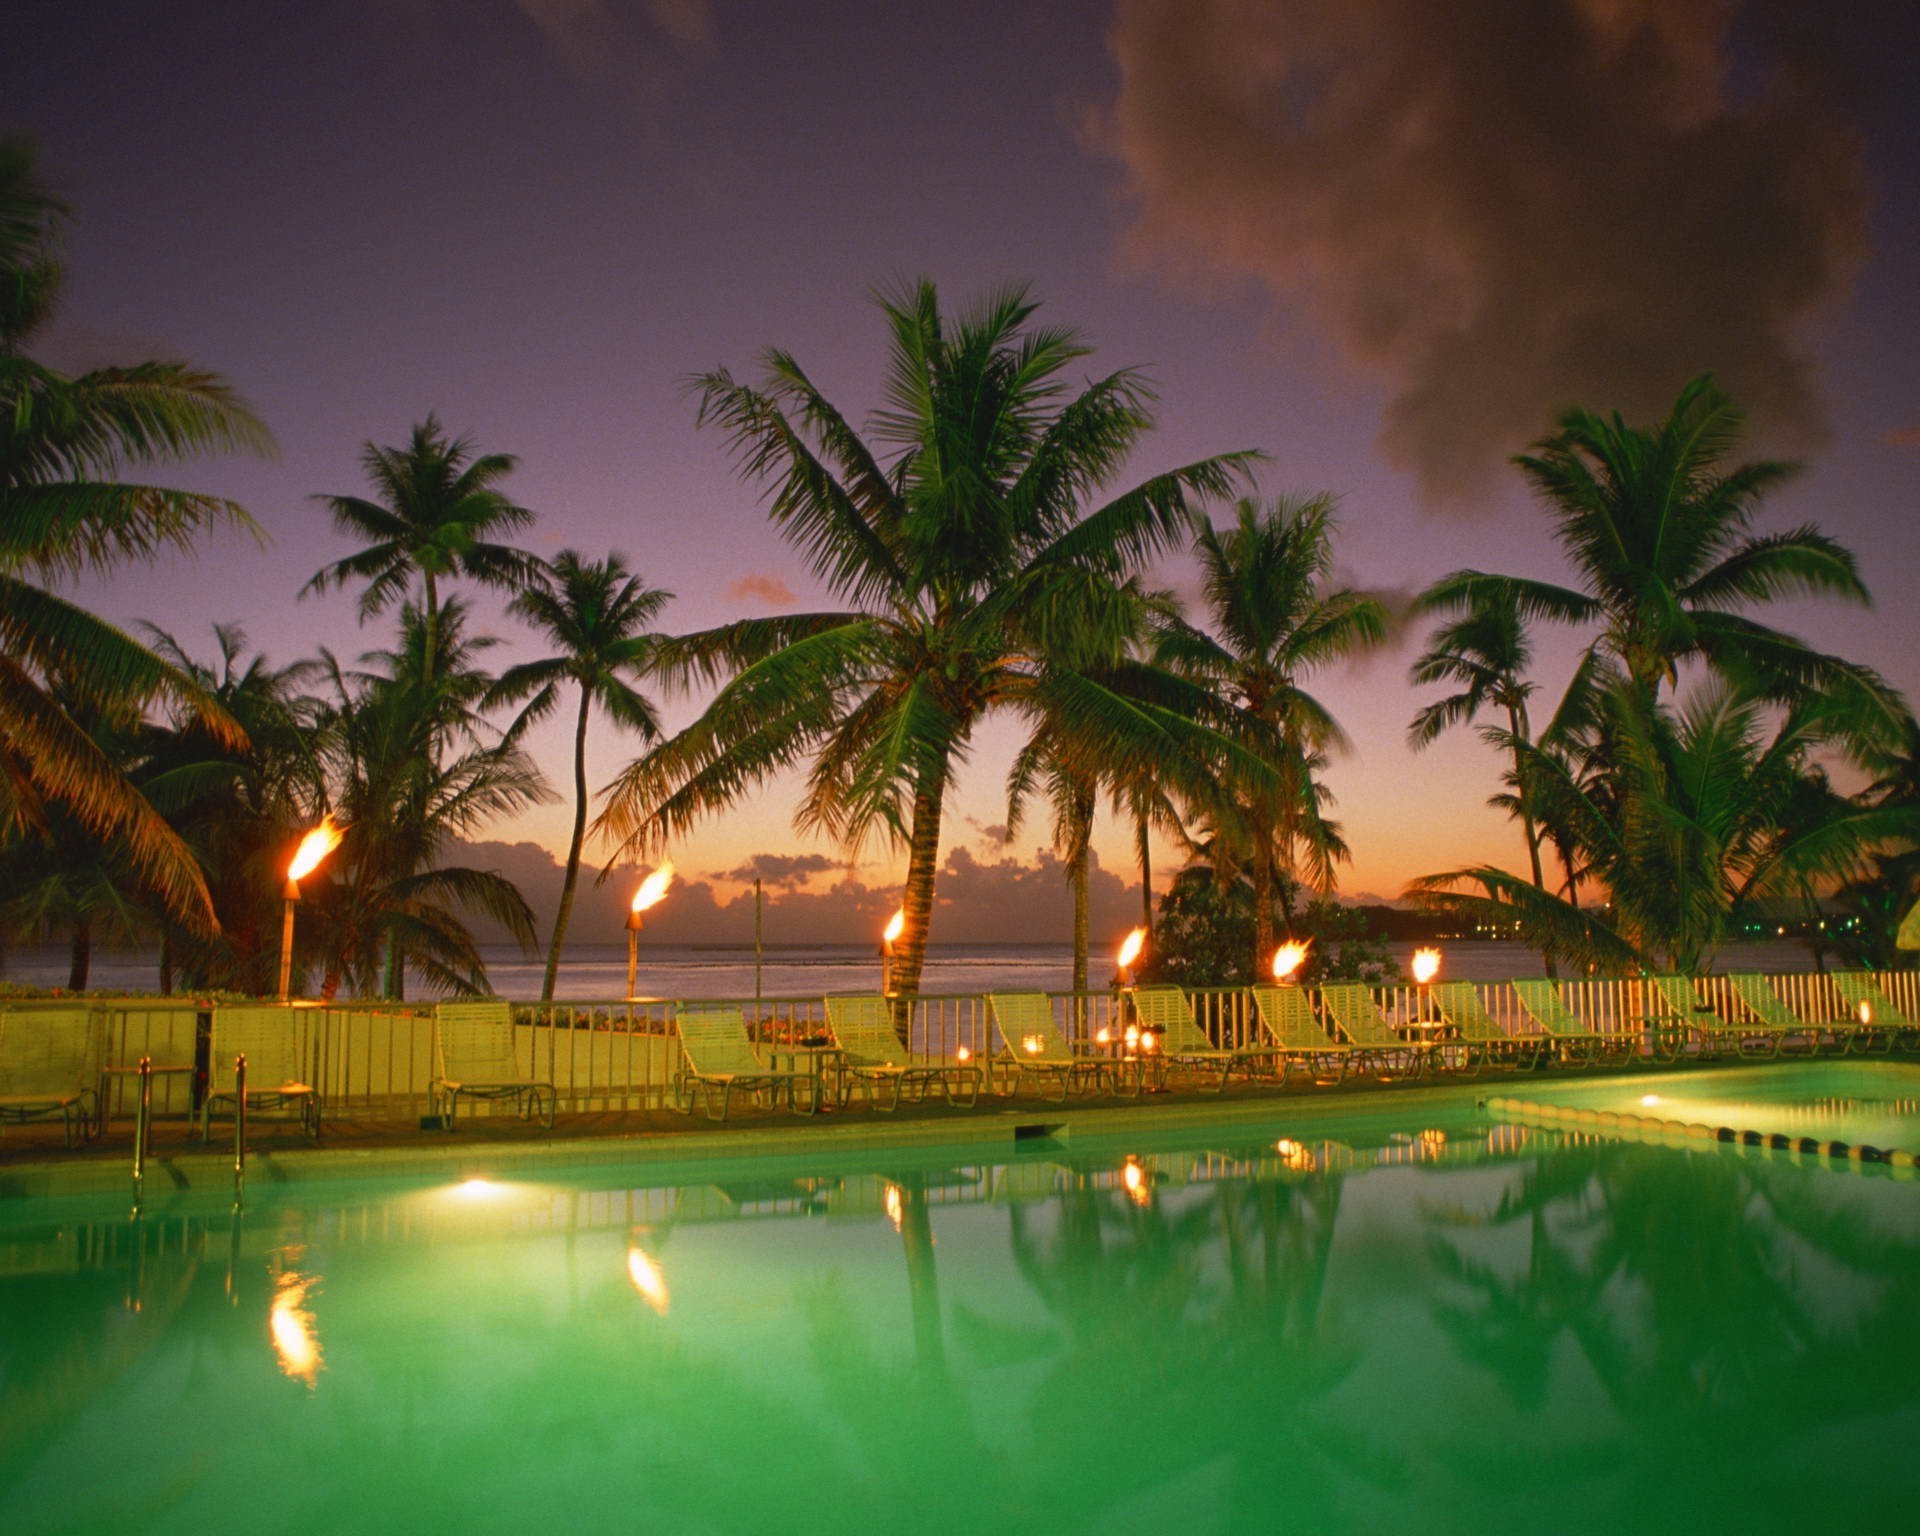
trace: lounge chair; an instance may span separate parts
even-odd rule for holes
[[[1594,1066],[1605,1060],[1623,1063],[1638,1055],[1641,1042],[1640,1031],[1603,1032],[1594,1029],[1565,1005],[1555,981],[1547,978],[1531,978],[1511,981],[1517,1000],[1558,1061],[1565,1065]]]
[[[892,1022],[893,1003],[882,994],[828,995],[825,1004],[828,1027],[844,1056],[843,1101],[856,1083],[865,1083],[874,1108],[896,1111],[906,1090],[918,1099],[937,1086],[949,1103],[970,1107],[977,1102],[983,1079],[982,1069],[975,1065],[914,1055],[904,1046]],[[883,1085],[892,1088],[890,1098],[882,1105],[879,1090]]]
[[[1143,1073],[1139,1062],[1122,1063],[1107,1057],[1077,1054],[1055,1026],[1050,998],[1042,992],[986,993],[989,1010],[1007,1048],[1017,1087],[1026,1075],[1048,1079],[1059,1086],[1058,1100],[1064,1102],[1076,1086],[1086,1086],[1088,1092],[1098,1092],[1103,1085],[1119,1093],[1123,1077],[1130,1077],[1134,1097],[1143,1090]]]
[[[1830,979],[1856,1023],[1855,1041],[1861,1050],[1871,1050],[1876,1040],[1884,1050],[1920,1048],[1920,1024],[1901,1011],[1882,990],[1870,972],[1835,972]]]
[[[1806,1020],[1786,1005],[1761,973],[1735,973],[1724,977],[1724,993],[1739,1012],[1741,1025],[1749,1031],[1765,1032],[1775,1040],[1773,1054],[1780,1055],[1790,1038],[1797,1036],[1804,1040],[1807,1054],[1818,1053],[1823,1034],[1831,1035],[1842,1052],[1846,1049],[1854,1031],[1852,1025],[1839,1021],[1822,1024]]]
[[[1288,1068],[1296,1062],[1304,1065],[1316,1081],[1331,1076],[1336,1083],[1366,1066],[1370,1058],[1347,1044],[1333,1041],[1316,1021],[1307,991],[1299,986],[1255,985],[1249,989],[1256,1015],[1281,1059],[1283,1081]]]
[[[1372,988],[1364,983],[1323,984],[1319,990],[1324,1006],[1349,1042],[1375,1062],[1377,1073],[1419,1076],[1438,1064],[1438,1044],[1407,1040],[1396,1033],[1375,1001]]]
[[[97,1032],[91,1007],[0,1008],[0,1125],[60,1116],[66,1148],[72,1149],[91,1126],[97,1106]]]
[[[1645,977],[1643,984],[1653,999],[1644,1019],[1651,1053],[1656,1061],[1677,1062],[1691,1040],[1699,1057],[1715,1056],[1730,1048],[1737,1055],[1777,1056],[1779,1037],[1769,1032],[1752,1030],[1725,1018],[1699,997],[1691,978],[1674,973]],[[1749,1042],[1756,1042],[1760,1048],[1749,1051]]]
[[[219,1008],[213,1010],[209,1049],[209,1082],[201,1113],[201,1138],[208,1139],[215,1105],[227,1104],[237,1116],[240,1107],[234,1073],[236,1057],[244,1055],[246,1062],[244,1099],[247,1110],[294,1107],[307,1138],[319,1142],[321,1107],[317,1090],[313,1085],[305,1043],[304,1010],[266,1006]]]
[[[1540,1035],[1515,1035],[1503,1029],[1485,1007],[1473,983],[1463,981],[1432,984],[1429,993],[1444,1022],[1451,1026],[1467,1054],[1470,1064],[1484,1064],[1522,1071],[1536,1066],[1544,1053],[1546,1042]]]
[[[1133,1009],[1141,1026],[1157,1033],[1157,1054],[1170,1066],[1191,1067],[1204,1071],[1210,1079],[1217,1070],[1214,1092],[1223,1092],[1233,1068],[1239,1067],[1251,1074],[1254,1062],[1282,1057],[1284,1070],[1284,1053],[1268,1046],[1228,1049],[1217,1046],[1198,1023],[1184,989],[1174,985],[1152,985],[1137,988],[1132,994]]]
[[[520,1068],[512,1003],[502,1000],[436,1005],[433,1032],[435,1074],[429,1085],[430,1104],[448,1132],[454,1131],[459,1097],[491,1100],[512,1099],[523,1119],[533,1119],[545,1099],[544,1126],[553,1128],[558,1096],[552,1082]]]
[[[736,1005],[676,1004],[675,1017],[685,1063],[674,1079],[674,1108],[691,1116],[693,1109],[691,1087],[698,1087],[709,1120],[726,1120],[735,1089],[784,1096],[788,1107],[798,1113],[816,1114],[821,1100],[821,1076],[815,1070],[776,1070],[763,1065],[753,1048],[741,1010]],[[797,1089],[803,1082],[807,1087],[807,1102],[803,1108]],[[714,1089],[720,1090],[719,1113],[715,1113]]]

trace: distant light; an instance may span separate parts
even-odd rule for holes
[[[463,1198],[470,1200],[481,1200],[494,1198],[502,1192],[503,1186],[487,1178],[475,1176],[467,1179],[454,1187],[453,1192]]]
[[[1640,1102],[1643,1107],[1653,1107],[1658,1105],[1661,1101],[1658,1095],[1649,1093],[1641,1097]]]
[[[970,1061],[973,1053],[970,1047],[963,1044],[958,1047],[956,1053],[958,1061],[963,1064]]]

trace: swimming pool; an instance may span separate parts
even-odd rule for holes
[[[1035,1142],[997,1162],[976,1148],[588,1171],[568,1180],[262,1187],[238,1219],[211,1205],[126,1215],[73,1204],[0,1218],[0,1529],[199,1533],[255,1524],[313,1531],[1094,1532],[1618,1530],[1867,1531],[1909,1523],[1920,1403],[1920,1184],[1785,1156],[1617,1142],[1488,1122],[1465,1090],[1411,1094],[1357,1109],[1279,1106],[1270,1125]]]

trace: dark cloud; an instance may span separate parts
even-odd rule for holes
[[[758,877],[766,885],[783,888],[796,887],[817,875],[835,872],[843,867],[839,862],[820,854],[783,855],[767,853],[754,854],[746,863],[731,870],[715,873],[715,878],[736,883],[750,883]]]
[[[785,580],[776,575],[755,573],[734,580],[727,588],[727,595],[732,599],[756,601],[772,607],[791,606],[795,601],[795,595]]]
[[[1123,165],[1137,215],[1130,248],[1176,271],[1250,274],[1266,285],[1289,313],[1330,331],[1352,362],[1390,384],[1381,447],[1434,498],[1459,499],[1484,491],[1505,455],[1543,434],[1557,409],[1576,401],[1646,419],[1659,413],[1689,376],[1710,367],[1752,412],[1771,449],[1817,441],[1823,414],[1795,330],[1815,308],[1843,292],[1865,255],[1868,194],[1848,59],[1838,47],[1853,11],[1714,0],[1122,0],[1110,39],[1121,87],[1094,131]]]

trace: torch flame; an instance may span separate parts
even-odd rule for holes
[[[1290,980],[1307,959],[1309,943],[1296,940],[1288,940],[1276,949],[1272,964],[1272,969],[1276,981],[1284,984]]]
[[[1436,948],[1425,947],[1415,950],[1411,960],[1411,971],[1416,984],[1424,985],[1431,982],[1438,973],[1441,965],[1441,952]]]
[[[656,1314],[666,1316],[670,1305],[670,1291],[664,1275],[656,1262],[638,1244],[630,1244],[627,1256],[627,1267],[629,1278],[639,1295]]]
[[[297,883],[313,872],[326,857],[339,846],[343,835],[329,814],[323,817],[322,822],[304,836],[288,869],[288,878]]]
[[[1123,972],[1129,970],[1135,963],[1144,947],[1147,936],[1146,928],[1136,927],[1129,932],[1119,949],[1116,966]]]
[[[636,913],[646,911],[663,899],[674,877],[674,867],[670,859],[646,877],[637,889],[631,902],[631,910]]]
[[[882,937],[884,942],[889,948],[898,942],[904,933],[906,922],[904,907],[896,910],[884,928]]]

